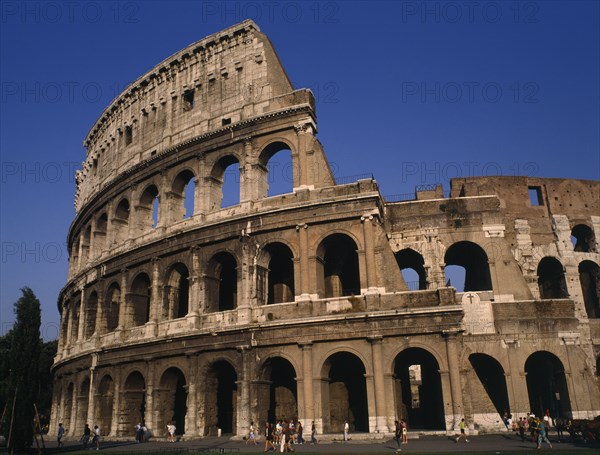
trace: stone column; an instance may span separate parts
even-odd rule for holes
[[[459,330],[444,330],[443,334],[446,344],[448,367],[451,393],[453,420],[453,429],[456,429],[464,413],[462,395],[460,376],[460,368],[457,343],[458,343],[457,337],[462,332]]]
[[[299,300],[310,300],[310,294],[315,292],[310,285],[309,257],[308,244],[308,224],[298,224],[295,229],[299,233],[300,255],[299,265],[300,267],[300,281],[299,292],[295,291],[299,294]]]
[[[395,389],[395,379],[393,374],[387,373],[384,376],[385,397],[386,395],[385,404],[386,418],[387,428],[391,430],[395,428],[394,426],[394,422],[398,416],[397,415],[396,404],[399,397],[396,396]]]
[[[374,219],[373,215],[365,215],[360,218],[363,225],[363,232],[365,256],[365,260],[366,270],[362,271],[366,273],[367,292],[377,292],[378,289],[377,282],[375,253],[373,243],[373,228],[372,224]]]
[[[200,324],[201,304],[201,249],[199,246],[191,247],[192,265],[189,278],[189,300],[188,313],[187,317],[190,322],[192,328],[198,328]]]
[[[87,317],[86,313],[87,301],[86,303],[87,298],[87,294],[84,285],[80,289],[80,306],[78,326],[77,333],[77,341],[85,341],[85,326]]]
[[[73,390],[71,407],[70,416],[70,429],[68,429],[70,436],[78,436],[82,433],[78,430],[83,429],[82,424],[77,417],[77,411],[78,399],[80,391],[80,386],[79,379],[76,374],[73,380]]]
[[[122,331],[130,326],[130,322],[128,319],[129,312],[127,308],[127,281],[128,269],[121,269],[121,282],[120,287],[121,287],[119,307],[119,319],[118,326],[115,331]]]
[[[515,339],[504,339],[509,365],[509,371],[506,375],[510,402],[510,410],[513,415],[513,418],[526,417],[530,409],[529,400],[527,390],[526,380],[524,374],[520,369],[516,362],[517,350],[519,347],[519,341]]]
[[[158,333],[158,328],[157,324],[159,320],[159,316],[161,312],[161,307],[162,287],[160,284],[160,258],[152,258],[151,296],[149,320],[147,324],[149,327],[145,334],[156,337]]]
[[[155,428],[157,422],[156,415],[160,410],[155,409],[154,402],[155,369],[155,363],[151,360],[146,360],[146,381],[145,404],[145,413],[144,418],[146,426],[155,433],[160,433],[163,429]]]
[[[121,385],[122,378],[121,369],[118,365],[113,369],[114,391],[114,398],[113,405],[111,422],[111,426],[109,434],[113,436],[121,436],[118,434],[122,395],[122,383]]]
[[[307,433],[310,434],[311,422],[315,419],[314,406],[313,383],[313,376],[312,341],[307,340],[299,343],[299,346],[302,350],[302,367],[304,403],[303,416],[303,424]]]
[[[250,201],[259,199],[260,169],[257,163],[252,160],[252,137],[246,137],[242,139],[243,143],[243,149],[244,163],[240,163],[240,204]]]
[[[244,435],[248,426],[251,415],[250,408],[251,403],[250,390],[249,363],[250,347],[246,345],[238,346],[237,349],[241,357],[241,379],[236,382],[238,386],[239,394],[237,412],[237,417],[236,422],[237,424],[236,435]]]
[[[389,432],[386,420],[386,398],[384,380],[382,345],[383,337],[379,336],[369,337],[368,341],[371,343],[373,366],[374,392],[375,398],[375,431],[378,433],[384,433]]]
[[[310,130],[308,125],[299,125],[294,127],[297,137],[297,149],[295,155],[292,156],[293,160],[294,178],[293,186],[295,191],[298,189],[307,188],[309,185],[309,175],[310,171],[309,167],[307,153],[308,155],[307,145],[309,138],[308,138]]]
[[[97,337],[106,333],[107,331],[107,314],[105,306],[105,291],[104,286],[100,286],[100,292],[97,293],[98,298],[97,303],[96,318],[95,325],[95,329],[93,337]]]
[[[66,306],[65,306],[64,302],[61,302],[61,312],[60,325],[61,329],[59,333],[59,336],[57,350],[57,354],[62,356],[64,355],[63,351],[67,343],[68,339],[68,328],[69,326],[67,318],[69,313]],[[65,322],[67,330],[64,332]]]
[[[238,323],[243,324],[250,323],[251,319],[251,308],[250,304],[251,298],[252,280],[253,274],[252,274],[254,258],[255,248],[256,243],[251,237],[243,237],[241,241],[242,243],[242,253],[241,264],[237,265],[237,270],[240,283],[237,302]]]
[[[191,352],[188,356],[189,373],[187,389],[187,408],[185,426],[186,430],[185,434],[185,438],[198,436],[197,415],[197,396],[198,364],[198,356]]]
[[[97,366],[98,358],[98,354],[92,354],[92,362],[90,368],[90,384],[88,397],[87,421],[90,425],[90,428],[93,429],[96,420],[95,413],[95,398],[94,400],[95,392],[95,370]]]

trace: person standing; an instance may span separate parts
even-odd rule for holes
[[[395,420],[395,429],[394,438],[397,444],[397,447],[400,448],[400,441],[402,436],[402,432],[400,424],[398,420]]]
[[[301,422],[302,421],[298,421],[297,436],[298,434],[297,440],[298,444],[302,444],[304,443],[303,434],[303,426]]]
[[[93,435],[92,444],[95,445],[95,449],[98,450],[99,450],[100,442],[100,436],[101,436],[99,427],[96,425],[94,426]]]
[[[523,418],[521,417],[520,416],[518,423],[518,430],[521,440],[521,442],[525,442],[525,422]]]
[[[459,422],[460,435],[456,438],[456,442],[457,444],[459,440],[464,437],[466,443],[470,442],[469,441],[466,436],[466,425],[465,420],[466,419],[462,418],[460,424]]]
[[[536,449],[541,449],[541,446],[542,442],[546,442],[552,449],[552,445],[550,442],[547,437],[546,430],[546,426],[543,419],[537,421],[537,430],[538,432],[537,445]]]
[[[311,444],[317,444],[316,434],[317,434],[315,422],[313,421],[312,420],[311,427]]]
[[[401,419],[400,424],[402,432],[402,444],[407,444],[408,442],[407,426],[407,422],[403,419]]]
[[[167,431],[168,435],[168,442],[176,442],[175,435],[175,428],[176,430],[175,424],[174,426],[172,422],[169,422],[166,426]]]
[[[64,445],[64,443],[62,441],[63,435],[64,437],[65,430],[62,423],[59,423],[57,435],[57,447],[63,447]]]
[[[88,444],[90,439],[91,433],[91,429],[89,428],[89,424],[86,423],[85,426],[83,434],[81,440],[83,444],[83,448],[85,449],[88,448]]]
[[[249,436],[247,440],[246,441],[246,445],[250,442],[252,442],[255,446],[259,444],[257,443],[256,439],[256,435],[255,430],[254,423],[255,422],[251,421],[249,429]]]
[[[346,420],[344,424],[344,441],[348,441],[349,439],[349,424],[347,420]]]

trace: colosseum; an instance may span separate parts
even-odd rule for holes
[[[52,405],[52,432],[61,421],[70,436],[80,436],[87,421],[112,438],[131,437],[138,421],[160,438],[169,420],[186,440],[221,433],[239,437],[247,433],[249,422],[288,417],[315,424],[320,435],[340,432],[346,419],[352,431],[379,438],[392,432],[397,418],[404,417],[411,429],[452,431],[464,415],[471,431],[497,431],[505,428],[501,416],[506,412],[518,418],[531,411],[572,418],[590,418],[599,414],[600,309],[599,292],[600,181],[522,177],[453,178],[449,195],[439,185],[419,188],[409,197],[384,198],[372,177],[336,181],[317,136],[315,100],[309,89],[294,89],[269,40],[252,21],[245,21],[195,43],[169,57],[132,83],[106,108],[83,141],[88,153],[76,179],[76,216],[68,232],[69,277],[58,298],[61,323]],[[270,162],[277,153],[291,156],[293,188],[285,194],[270,194]],[[225,172],[238,176],[239,198],[232,206],[223,202]],[[460,284],[447,273],[453,268],[463,272]]]

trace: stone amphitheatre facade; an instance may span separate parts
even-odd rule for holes
[[[288,417],[316,423],[319,433],[339,433],[346,418],[355,432],[390,433],[398,416],[406,418],[411,429],[452,430],[463,415],[472,429],[491,430],[503,428],[500,416],[505,410],[517,416],[549,409],[554,416],[586,418],[600,414],[598,359],[600,351],[599,256],[596,239],[600,234],[599,181],[518,177],[453,178],[449,196],[439,187],[425,188],[406,200],[386,201],[372,178],[337,184],[316,134],[315,100],[309,90],[293,88],[268,38],[249,20],[186,47],[139,78],[107,107],[86,138],[87,157],[77,176],[76,216],[67,235],[70,252],[68,281],[60,293],[61,331],[54,368],[52,428],[62,422],[71,436],[80,436],[86,421],[111,437],[130,437],[139,420],[160,437],[168,420],[188,439],[217,433],[245,435],[249,422]],[[269,195],[269,162],[278,152],[291,155],[293,187],[285,194]],[[239,202],[223,208],[223,187],[226,168],[239,176]],[[464,286],[451,287],[445,272],[452,266],[464,269]],[[185,213],[192,197],[193,214]]]

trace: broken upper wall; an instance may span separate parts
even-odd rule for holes
[[[266,113],[301,104],[308,104],[314,109],[313,97],[305,90],[295,92],[269,40],[252,21],[247,20],[194,43],[161,62],[126,88],[104,111],[85,138],[84,145],[87,150],[87,158],[76,178],[77,186],[75,204],[77,212],[96,193],[118,175],[137,164],[190,139]]]
[[[550,244],[556,240],[553,223],[556,223],[556,217],[567,217],[571,229],[577,224],[584,224],[593,229],[594,219],[600,212],[600,181],[587,180],[503,176],[501,177],[486,177],[456,178],[451,180],[451,197],[496,195],[500,201],[500,207],[505,221],[507,238],[514,243],[514,220],[527,220],[530,228],[531,238],[534,245]]]

